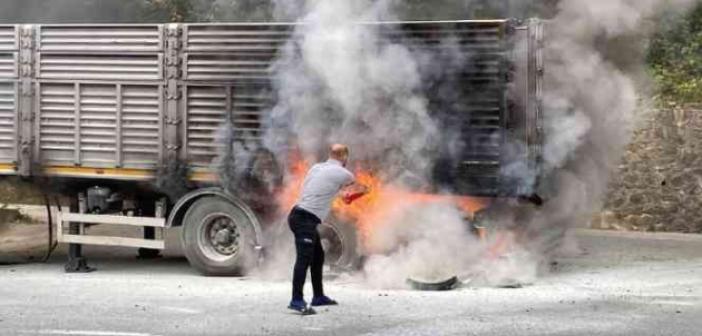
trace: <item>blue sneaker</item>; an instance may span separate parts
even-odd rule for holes
[[[323,296],[313,297],[311,304],[311,306],[321,306],[338,305],[338,303],[334,300],[324,295]]]
[[[311,315],[316,314],[316,310],[315,312],[314,309],[307,307],[307,303],[303,300],[292,300],[289,305],[288,309],[294,310],[302,314],[303,315]]]

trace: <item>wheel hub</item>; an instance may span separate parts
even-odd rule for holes
[[[230,231],[226,229],[222,229],[224,230],[219,230],[215,235],[214,239],[217,244],[224,245],[230,244],[232,242],[231,231]]]
[[[236,225],[229,217],[219,217],[211,220],[209,224],[209,242],[216,252],[225,255],[231,255],[237,252],[239,245],[239,233]]]

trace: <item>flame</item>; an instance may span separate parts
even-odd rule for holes
[[[355,167],[354,172],[357,182],[370,188],[369,193],[351,204],[345,204],[339,197],[335,200],[332,206],[334,216],[344,221],[352,223],[357,227],[363,242],[373,235],[375,230],[391,216],[399,211],[407,210],[413,206],[431,204],[452,204],[459,208],[469,217],[489,204],[490,199],[471,197],[412,192],[399,187],[387,184],[371,172],[360,167]],[[283,209],[290,209],[298,199],[309,164],[298,155],[293,155],[289,171],[288,180],[285,188],[280,195],[279,203]]]
[[[290,160],[291,164],[288,169],[288,174],[284,189],[278,194],[278,203],[281,207],[281,209],[289,211],[295,204],[302,190],[304,179],[309,168],[309,164],[298,155],[292,154]]]

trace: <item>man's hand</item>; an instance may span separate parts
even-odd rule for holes
[[[342,192],[342,199],[346,204],[350,204],[357,199],[362,197],[370,192],[370,188],[366,186],[357,183],[353,183],[345,188]]]

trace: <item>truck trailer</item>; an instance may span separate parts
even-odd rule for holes
[[[70,207],[57,214],[57,242],[70,244],[67,271],[88,271],[80,245],[89,244],[139,248],[139,255],[152,256],[164,247],[163,230],[182,226],[182,248],[191,265],[205,275],[236,274],[259,260],[271,243],[265,235],[267,204],[252,204],[243,192],[222,187],[216,161],[223,145],[216,135],[224,127],[235,131],[235,141],[261,141],[267,113],[277,100],[272,86],[273,66],[285,44],[294,38],[295,23],[173,23],[169,24],[21,24],[0,26],[0,174],[18,176],[39,182],[70,200]],[[426,21],[357,23],[376,27],[384,38],[416,50],[439,50],[449,38],[465,56],[465,70],[452,75],[451,82],[461,94],[450,111],[429,111],[437,115],[450,113],[453,125],[459,124],[464,143],[472,144],[463,149],[459,158],[437,164],[436,183],[458,195],[489,197],[516,197],[530,192],[503,171],[516,156],[533,175],[539,175],[543,137],[541,104],[543,23],[538,20],[503,20]],[[354,235],[347,235],[331,221],[326,232],[338,253],[330,262],[354,254]],[[144,239],[90,235],[90,228],[95,225],[122,225],[142,228]],[[434,94],[430,89],[425,93],[431,107]]]

